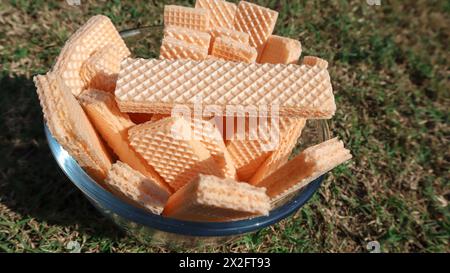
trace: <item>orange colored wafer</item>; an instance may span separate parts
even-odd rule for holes
[[[211,30],[218,27],[233,28],[233,23],[237,7],[236,4],[225,1],[219,0],[196,0],[195,8],[203,8],[209,10],[210,16],[210,24]]]
[[[182,27],[172,26],[166,26],[164,30],[164,37],[171,37],[178,40],[205,48],[209,48],[210,44],[211,36],[208,32],[204,32],[190,29]]]
[[[211,34],[211,41],[213,42],[214,39],[218,37],[227,37],[244,44],[248,44],[249,42],[249,34],[230,28],[227,28],[219,27],[217,28],[212,29],[208,32]]]
[[[259,127],[254,128],[249,125],[249,120],[247,117],[246,121],[245,135],[234,134],[231,138],[226,140],[226,145],[236,167],[239,180],[244,181],[249,181],[255,174],[263,163],[267,161],[273,155],[274,151],[280,150],[283,151],[283,156],[290,152],[295,144],[296,140],[293,139],[293,130],[300,125],[296,122],[303,119],[281,118],[278,121],[265,118],[267,121],[267,129],[265,129],[261,123],[262,116],[258,120]],[[278,160],[284,160],[280,154],[273,158],[274,163],[278,164]],[[279,122],[278,126],[271,122]],[[277,127],[272,128],[273,125]]]
[[[121,59],[117,54],[118,51],[120,51],[117,46],[111,45],[107,45],[97,51],[91,56],[86,60],[82,66],[80,73],[81,79],[85,82],[87,87],[91,88],[105,91],[110,92],[114,92],[116,84],[118,72],[119,72]]]
[[[302,64],[308,66],[317,66],[321,68],[326,69],[328,68],[328,62],[325,60],[315,56],[305,56],[303,59]]]
[[[260,63],[270,63],[275,64],[279,63],[284,64],[296,64],[300,57],[302,50],[301,43],[297,40],[279,36],[275,35],[271,35],[268,39],[265,46],[260,59]]]
[[[294,118],[290,118],[285,121],[285,127],[280,130],[280,143],[277,147],[258,168],[254,175],[249,181],[250,184],[256,185],[262,180],[272,173],[288,161],[289,157],[290,156],[305,125],[306,120],[301,118],[296,119]]]
[[[161,214],[169,197],[166,191],[162,191],[157,182],[135,170],[123,162],[119,161],[112,165],[112,166],[108,173],[105,183],[112,192],[126,198],[126,201],[129,201],[142,207],[155,214]]]
[[[135,125],[130,119],[128,115],[119,111],[112,94],[97,90],[91,89],[83,92],[79,98],[87,114],[97,130],[121,161],[125,163],[155,182],[155,187],[158,187],[160,192],[165,192],[167,196],[171,193],[171,189],[155,171],[152,167],[147,165],[145,161],[131,148],[128,142],[128,129]]]
[[[190,60],[161,60],[127,59],[122,62],[115,92],[117,102],[122,112],[132,112],[169,114],[175,105],[184,105],[193,109],[196,97],[201,97],[203,105],[212,105],[223,112],[230,106],[247,107],[266,105],[278,105],[280,116],[311,118],[331,118],[334,114],[336,107],[329,75],[327,70],[319,66],[241,63],[207,60],[198,62]]]
[[[192,44],[182,41],[176,39],[171,37],[165,37],[162,42],[160,50],[160,58],[163,59],[175,60],[180,59],[203,60],[207,57],[208,53],[208,49],[204,47]]]
[[[324,174],[339,165],[352,158],[349,150],[345,149],[342,142],[335,138],[308,148],[293,159],[289,161],[277,170],[257,184],[257,186],[267,188],[267,194],[274,200],[278,200],[299,189],[305,186],[310,182]]]
[[[177,190],[193,179],[200,173],[219,175],[220,171],[213,157],[206,147],[198,140],[190,138],[184,138],[185,134],[191,134],[191,126],[185,119],[174,117],[170,117],[154,122],[149,122],[136,126],[129,131],[129,138],[131,146],[153,167],[174,190]]]
[[[172,5],[164,5],[164,22],[165,26],[178,26],[196,30],[203,31],[208,31],[210,28],[210,15],[208,10],[199,8],[197,9],[187,7]]]
[[[245,1],[241,1],[238,6],[234,22],[234,27],[236,30],[244,32],[249,34],[250,38],[249,42],[251,46],[257,49],[259,58],[263,50],[267,40],[272,33],[274,29],[278,16],[278,12],[274,11],[270,9],[253,4]]]
[[[79,103],[60,79],[52,73],[48,73],[45,75],[34,76],[34,80],[46,121],[50,131],[55,138],[61,145],[80,165],[90,175],[100,183],[105,177],[111,165],[111,159],[101,140],[95,131]]]
[[[224,37],[219,37],[215,39],[212,49],[211,55],[228,61],[243,62],[249,63],[253,63],[256,61],[257,53],[256,49],[250,46],[236,41],[230,38]]]
[[[52,72],[62,79],[67,87],[75,96],[79,95],[88,83],[83,81],[80,74],[83,63],[93,54],[108,45],[116,47],[116,58],[118,62],[131,54],[109,18],[102,15],[97,15],[88,20],[88,22],[75,32],[67,42],[61,51],[53,68]]]
[[[220,179],[214,176],[200,175],[196,179],[186,185],[173,195],[169,199],[163,213],[164,216],[191,221],[226,221],[239,219],[262,215],[268,215],[270,208],[269,198],[265,193],[265,189],[254,187],[246,183],[241,183],[228,179]]]

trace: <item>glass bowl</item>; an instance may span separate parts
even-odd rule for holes
[[[287,217],[302,207],[312,196],[320,186],[324,176],[318,178],[306,186],[273,205],[272,209],[268,216],[259,217],[243,220],[224,222],[194,222],[177,220],[153,214],[142,209],[128,204],[115,196],[95,182],[61,146],[54,138],[45,123],[44,128],[50,149],[57,163],[72,183],[81,190],[86,197],[96,208],[129,234],[136,238],[143,243],[158,246],[164,246],[174,249],[179,248],[208,246],[222,244],[239,238],[244,234],[253,232],[274,224]],[[308,120],[296,147],[293,151],[294,154],[308,147],[330,139],[330,130],[326,120]],[[131,29],[121,33],[127,43],[130,43],[130,39],[135,40],[146,31],[150,31],[154,28]]]

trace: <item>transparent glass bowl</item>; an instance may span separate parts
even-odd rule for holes
[[[60,167],[73,184],[80,189],[89,201],[102,213],[108,217],[115,223],[143,243],[152,245],[169,247],[173,249],[190,247],[198,247],[222,244],[238,238],[244,234],[252,232],[276,223],[292,214],[304,205],[319,188],[324,177],[320,177],[296,192],[276,203],[268,216],[259,217],[243,220],[217,223],[207,222],[194,222],[177,220],[150,213],[140,208],[132,206],[113,195],[95,182],[60,145],[51,134],[46,125],[44,125],[46,135],[50,149]],[[326,140],[330,139],[330,130],[326,120],[308,120],[303,132],[293,153]],[[121,33],[128,44],[128,38],[135,38],[143,33],[142,29],[134,29]]]

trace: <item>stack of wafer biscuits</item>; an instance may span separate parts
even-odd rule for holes
[[[336,109],[327,61],[314,56],[306,56],[299,65],[302,48],[301,41],[273,34],[278,15],[276,11],[243,1],[236,4],[221,0],[196,0],[195,7],[165,6],[164,13],[165,28],[158,59],[144,59],[131,57],[130,52],[109,19],[103,15],[94,16],[71,37],[62,50],[54,67],[45,75],[38,75],[34,79],[46,122],[52,134],[61,145],[95,181],[123,201],[153,213],[181,220],[211,222],[229,221],[268,215],[275,202],[304,187],[312,181],[351,158],[351,154],[338,139],[332,139],[307,148],[291,160],[289,159],[309,119],[331,119]]]

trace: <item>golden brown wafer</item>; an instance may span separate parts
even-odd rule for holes
[[[344,148],[342,141],[339,141],[335,138],[308,148],[293,159],[289,161],[277,170],[257,184],[257,186],[267,188],[267,194],[275,201],[281,199],[291,193],[305,186],[310,182],[324,174],[339,165],[352,158],[350,151]]]
[[[260,63],[270,63],[275,64],[279,63],[284,64],[294,64],[298,63],[302,50],[301,43],[297,40],[279,36],[275,35],[271,35],[268,39],[265,46],[260,59]]]
[[[211,35],[207,32],[205,32],[194,30],[188,28],[173,26],[166,26],[164,30],[164,37],[171,37],[178,40],[191,44],[199,46],[208,49],[210,45]]]
[[[163,59],[174,60],[181,59],[202,60],[206,59],[208,53],[208,49],[204,47],[192,44],[182,41],[176,39],[171,37],[165,37],[162,42],[160,50],[160,58]]]
[[[66,43],[61,52],[52,70],[52,72],[62,79],[70,91],[76,96],[80,94],[87,83],[82,81],[80,74],[83,63],[94,53],[107,45],[111,45],[115,46],[117,50],[116,53],[117,60],[120,60],[130,55],[130,53],[124,42],[108,17],[101,15],[97,15],[88,20],[88,22],[75,32]]]
[[[155,182],[155,187],[159,188],[161,192],[166,192],[167,197],[171,193],[171,189],[155,171],[151,166],[147,165],[145,161],[131,148],[128,142],[128,129],[135,125],[130,119],[128,115],[119,111],[112,94],[102,91],[91,89],[83,92],[79,98],[82,105],[97,130],[121,161],[125,163],[141,173],[150,179]]]
[[[164,22],[165,26],[178,26],[196,30],[203,31],[208,31],[210,28],[210,15],[208,10],[199,8],[197,9],[187,7],[172,5],[164,5]]]
[[[146,176],[130,167],[130,166],[118,160],[111,168],[108,173],[105,183],[110,190],[121,197],[125,197],[126,201],[129,201],[142,207],[155,214],[161,214],[169,197],[168,193],[159,187],[159,183]]]
[[[256,61],[257,53],[256,49],[250,46],[236,41],[230,38],[224,37],[219,37],[215,39],[212,49],[211,55],[228,61],[243,62],[249,63],[253,63]]]
[[[290,156],[305,125],[306,120],[301,118],[289,118],[284,122],[286,122],[285,129],[280,129],[280,143],[278,146],[257,169],[253,176],[249,181],[249,184],[256,185],[262,180],[288,161],[289,157]]]
[[[278,16],[278,12],[274,11],[270,9],[253,4],[245,1],[241,1],[238,6],[234,22],[234,27],[236,30],[248,33],[250,37],[249,44],[257,49],[258,53],[258,61],[263,50],[267,40],[272,33],[274,29]]]
[[[254,187],[246,183],[240,183],[230,179],[220,179],[214,176],[200,175],[196,179],[186,185],[173,195],[169,199],[163,213],[164,216],[191,221],[211,221],[218,222],[246,218],[261,215],[268,215],[270,208],[270,204],[269,199],[265,192],[265,189]]]
[[[190,137],[191,129],[191,125],[185,119],[174,117],[170,117],[154,122],[149,122],[136,126],[129,130],[129,138],[131,146],[153,167],[174,190],[177,190],[201,173],[219,175],[220,172],[216,162],[209,151],[201,142]]]
[[[108,44],[104,47],[100,49],[93,53],[84,63],[81,68],[80,74],[81,78],[88,88],[101,90],[109,92],[114,92],[118,73],[120,69],[120,63],[122,59],[116,54],[121,50],[116,47],[118,46]]]
[[[33,77],[46,120],[50,131],[55,138],[79,164],[83,168],[96,180],[100,182],[104,179],[111,165],[111,159],[104,146],[75,97],[53,73],[48,73],[45,75],[40,75]]]
[[[184,105],[193,109],[196,98],[201,96],[203,105],[213,105],[224,112],[228,106],[251,107],[265,105],[278,105],[280,110],[280,116],[285,116],[309,118],[331,118],[334,114],[336,108],[329,75],[327,70],[318,66],[271,64],[251,64],[208,60],[199,62],[188,60],[178,60],[174,61],[162,60],[126,59],[122,63],[115,93],[119,108],[124,112],[158,113],[169,114],[175,105]]]
[[[234,19],[237,7],[236,4],[225,1],[219,0],[196,0],[195,8],[203,8],[209,10],[210,16],[210,24],[211,30],[218,27],[233,28]]]

